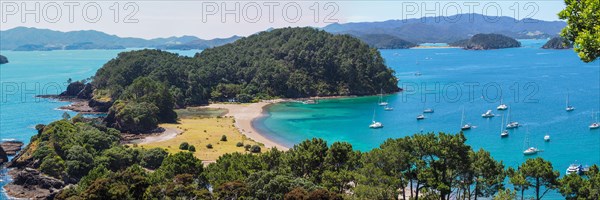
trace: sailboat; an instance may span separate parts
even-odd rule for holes
[[[508,122],[506,126],[507,129],[511,129],[518,128],[520,126],[518,122],[516,121],[510,121],[510,115],[511,111],[509,109],[508,116],[507,122]]]
[[[535,147],[531,146],[530,145],[528,137],[529,131],[527,130],[525,141],[527,149],[523,151],[523,154],[527,156],[528,155],[533,155],[537,154],[540,150]]]
[[[419,114],[416,118],[417,120],[421,120],[425,119],[425,116],[423,114]]]
[[[383,90],[381,90],[381,92],[378,105],[381,106],[387,106],[388,104],[388,102],[387,101],[383,101]]]
[[[372,122],[369,126],[369,128],[376,129],[383,128],[383,124],[380,122],[375,121],[375,108],[373,114]]]
[[[464,124],[464,106],[463,109],[461,120],[461,130],[469,130],[473,127],[468,123]]]
[[[425,103],[424,101],[423,108],[424,106],[423,113],[434,113],[434,109],[432,108],[427,108],[425,107]]]
[[[504,110],[508,109],[508,106],[507,105],[502,103],[503,99],[502,98],[500,104],[497,108],[497,110]]]
[[[575,107],[571,106],[569,103],[569,94],[567,94],[566,102],[566,106],[565,110],[568,112],[575,110]]]
[[[500,128],[501,134],[500,133],[501,138],[504,138],[509,136],[509,134],[508,130],[505,130],[504,127],[504,116],[502,116],[502,119],[500,124]]]
[[[491,110],[487,110],[486,113],[482,114],[482,117],[485,118],[491,118],[495,116],[492,112]]]
[[[385,111],[393,111],[393,107],[390,107],[386,105],[384,108]]]
[[[551,141],[550,140],[550,135],[546,134],[544,137],[544,141],[547,142]]]
[[[600,122],[598,121],[597,114],[592,111],[592,120],[593,120],[589,127],[591,129],[595,129],[600,128]]]

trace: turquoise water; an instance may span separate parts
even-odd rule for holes
[[[27,143],[32,135],[36,134],[35,125],[40,123],[45,124],[61,118],[64,111],[55,109],[68,103],[48,99],[34,98],[40,94],[57,94],[66,89],[66,81],[69,77],[76,81],[93,76],[100,67],[109,60],[116,57],[121,50],[71,50],[69,51],[33,51],[29,52],[1,51],[0,53],[8,58],[10,63],[2,65],[0,67],[0,139],[5,140],[19,140]],[[181,55],[192,56],[197,52],[194,51],[172,51]],[[10,180],[5,176],[0,176],[0,187]],[[76,113],[69,112],[73,117]],[[5,198],[0,195],[0,199]]]
[[[551,161],[554,167],[563,174],[570,163],[577,161],[582,164],[600,164],[600,130],[590,130],[588,127],[592,120],[592,110],[600,111],[600,67],[598,62],[588,64],[581,62],[572,50],[545,50],[538,48],[546,41],[536,40],[524,40],[522,48],[481,51],[470,51],[459,49],[410,49],[381,51],[387,65],[394,69],[402,87],[412,90],[384,97],[395,111],[385,111],[377,105],[378,97],[367,97],[331,100],[321,100],[317,105],[306,105],[298,103],[286,103],[269,106],[266,117],[253,123],[256,127],[268,133],[269,137],[290,146],[307,138],[320,137],[328,141],[348,141],[358,150],[366,151],[379,146],[386,138],[398,138],[420,132],[440,131],[454,133],[460,131],[462,109],[465,108],[465,121],[477,127],[465,132],[469,144],[475,149],[483,148],[491,153],[494,158],[501,160],[508,166],[517,166],[527,158],[522,153],[525,147],[525,139],[528,134],[531,145],[543,150],[538,156]],[[510,131],[510,136],[502,140],[499,135],[502,116],[486,119],[480,116],[488,109],[499,115],[506,115],[509,111],[496,111],[501,99],[496,97],[496,87],[502,92],[503,100],[509,107],[511,118],[526,126]],[[417,121],[416,117],[423,109],[424,105],[436,109],[434,114],[426,114],[426,120]],[[368,129],[375,109],[377,121],[381,121],[385,127],[381,129]],[[571,104],[576,107],[575,111],[568,113],[564,110],[567,93],[569,93]],[[551,142],[542,141],[545,134],[551,135]],[[478,84],[471,93],[467,85]],[[551,197],[560,199],[555,192]],[[463,92],[457,92],[456,88],[461,88]],[[417,71],[423,75],[414,76]]]

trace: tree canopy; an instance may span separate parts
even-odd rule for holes
[[[567,26],[562,30],[561,35],[565,38],[574,43],[574,49],[578,54],[581,60],[585,62],[591,62],[597,59],[600,54],[600,2],[596,0],[565,0],[566,8],[558,13],[559,18],[567,21]]]

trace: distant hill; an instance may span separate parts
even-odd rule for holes
[[[456,42],[449,43],[450,46],[463,47],[461,48],[472,50],[484,50],[493,49],[510,48],[519,47],[522,45],[518,41],[512,38],[499,34],[477,34],[467,40],[460,40]]]
[[[402,49],[409,48],[417,46],[416,44],[388,34],[366,34],[362,35],[356,35],[354,36],[366,43],[370,46],[374,48],[381,49]]]
[[[509,17],[496,17],[486,16],[479,14],[462,14],[441,18],[437,22],[435,17],[428,17],[415,19],[399,20],[391,20],[379,22],[364,22],[340,24],[336,23],[324,27],[323,30],[333,33],[345,33],[357,36],[367,34],[385,34],[394,36],[415,43],[424,43],[428,42],[437,43],[448,43],[463,39],[467,39],[476,34],[481,33],[496,33],[519,39],[546,38],[557,36],[566,23],[562,21],[545,21],[533,19],[525,19],[519,20]],[[496,21],[490,21],[493,17]],[[452,22],[451,19],[457,19]]]
[[[81,49],[113,49],[136,48],[157,48],[171,46],[186,45],[194,47],[213,47],[228,43],[233,41],[229,38],[225,39],[203,40],[193,36],[189,36],[162,38],[158,38],[149,40],[140,38],[122,37],[111,35],[98,31],[91,30],[81,31],[75,31],[63,32],[46,29],[42,29],[22,27],[18,27],[0,32],[0,49],[5,50],[31,51],[34,50],[51,50],[64,49],[68,50]],[[195,45],[199,41],[203,41],[204,46],[200,45]]]
[[[4,64],[8,63],[8,60],[5,56],[1,55],[0,56],[0,64]]]
[[[554,37],[543,45],[542,48],[545,49],[566,49],[573,48],[573,46],[571,42],[561,37]]]
[[[168,44],[159,46],[156,48],[163,49],[177,49],[181,50],[192,49],[205,49],[214,47],[219,46],[233,42],[241,38],[240,36],[231,36],[233,37],[225,38],[218,38],[210,40],[197,39],[186,43],[180,44]]]

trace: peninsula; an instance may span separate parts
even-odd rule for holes
[[[492,49],[513,48],[522,46],[518,41],[512,38],[499,34],[477,34],[469,39],[465,40],[460,40],[449,44],[450,46],[461,47],[468,50],[486,50]]]

